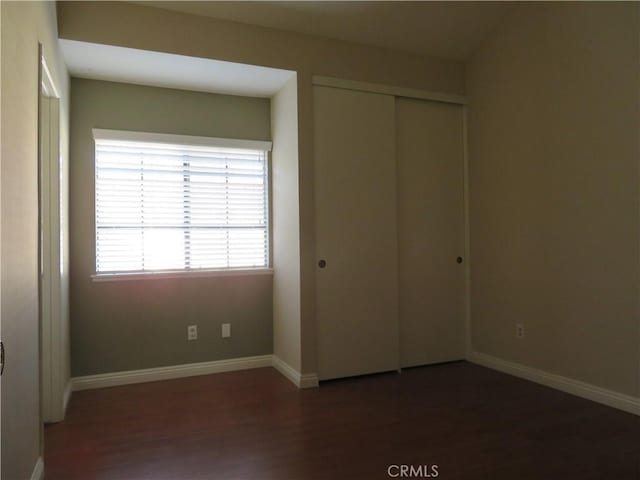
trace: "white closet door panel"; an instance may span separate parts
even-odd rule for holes
[[[464,359],[464,264],[457,264],[457,256],[464,257],[463,136],[463,112],[460,106],[442,103],[400,98],[396,102],[398,177],[399,293],[401,365],[406,367],[455,360]]]
[[[318,368],[320,380],[398,369],[399,365],[398,336],[396,190],[395,100],[392,96],[316,86],[314,92],[315,205],[317,261],[325,259],[326,268],[316,267],[316,297],[318,345]]]

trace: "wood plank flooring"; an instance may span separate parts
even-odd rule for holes
[[[435,478],[428,466],[437,465],[438,479],[640,480],[640,418],[579,398],[465,362],[461,362],[323,383],[319,389],[299,390],[274,370],[269,368],[78,392],[73,395],[65,422],[45,427],[45,480],[206,480],[388,479],[401,470],[390,465],[411,465],[423,475],[412,478]]]

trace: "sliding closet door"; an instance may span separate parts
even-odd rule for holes
[[[316,306],[318,342],[318,371],[320,380],[399,369],[398,335],[397,274],[395,100],[392,96],[315,86],[314,90],[315,208],[316,230]]]
[[[463,139],[463,116],[462,107],[450,104],[400,98],[396,102],[398,173],[399,292],[401,365],[405,367],[455,360],[464,358],[464,319],[465,315],[464,292],[464,264],[457,261],[464,254]]]

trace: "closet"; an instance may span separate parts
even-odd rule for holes
[[[316,312],[318,351],[318,376],[322,380],[379,372],[464,358],[465,331],[464,230],[464,188],[463,106],[449,103],[397,97],[391,94],[315,85],[313,89],[314,112],[314,185],[316,233]]]

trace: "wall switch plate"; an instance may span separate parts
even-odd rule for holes
[[[516,338],[520,339],[524,338],[525,335],[524,326],[523,324],[516,324]]]
[[[230,338],[231,336],[231,328],[230,323],[225,323],[223,324],[222,325],[222,338]]]
[[[188,332],[188,336],[187,337],[189,341],[193,340],[197,340],[198,336],[197,327],[197,325],[191,325],[187,327]]]

